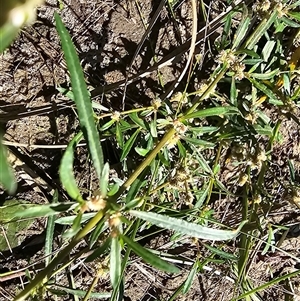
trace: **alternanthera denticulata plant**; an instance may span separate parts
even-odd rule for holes
[[[33,293],[54,274],[58,264],[64,262],[66,257],[81,239],[88,237],[89,245],[98,256],[110,249],[110,274],[113,291],[113,295],[117,296],[120,292],[123,274],[131,250],[139,256],[146,262],[161,270],[175,274],[181,270],[174,265],[167,262],[134,241],[136,232],[143,221],[193,237],[211,240],[226,240],[234,238],[239,232],[244,222],[235,230],[221,230],[206,226],[202,221],[200,224],[187,221],[183,219],[157,213],[156,210],[148,213],[147,209],[150,195],[154,183],[145,183],[149,172],[152,168],[155,178],[162,162],[171,159],[162,157],[183,138],[185,138],[187,121],[196,118],[203,118],[208,116],[238,114],[238,110],[231,106],[227,106],[196,111],[201,100],[207,96],[227,70],[226,66],[220,66],[216,71],[207,90],[195,99],[192,107],[175,119],[167,121],[160,129],[165,129],[165,135],[157,142],[158,134],[154,126],[149,132],[149,152],[145,154],[145,158],[128,179],[118,187],[118,183],[111,185],[109,177],[109,164],[104,162],[98,129],[90,98],[76,52],[70,37],[59,16],[55,15],[56,25],[61,38],[62,46],[70,75],[72,87],[72,91],[76,105],[82,131],[75,136],[69,145],[62,159],[60,169],[60,177],[63,185],[70,196],[76,202],[65,205],[77,212],[77,216],[71,219],[72,226],[64,235],[69,241],[68,245],[55,256],[44,269],[33,278],[23,291],[19,293],[15,300],[21,300]],[[83,138],[88,142],[88,148],[99,182],[99,189],[95,195],[88,200],[84,200],[74,178],[73,167],[74,146]],[[137,125],[137,131],[123,145],[123,152],[121,158],[126,157],[131,149],[135,138],[140,133],[144,135],[148,128],[136,111],[126,113]],[[113,123],[118,124],[120,135],[124,140],[124,124],[113,115]],[[159,108],[154,104],[141,113],[149,115],[155,114]],[[106,237],[100,246],[97,245],[97,240],[105,231]],[[51,206],[46,205],[49,210],[56,210],[56,205]],[[23,211],[22,218],[28,215],[30,211]],[[37,206],[41,211],[47,207],[43,205]],[[148,193],[144,192],[145,185],[148,186]],[[125,247],[126,253],[122,257],[122,251]],[[97,211],[94,213],[86,212],[90,210]],[[163,114],[168,113],[163,107]],[[49,211],[46,215],[52,215]]]
[[[94,111],[75,49],[70,37],[59,16],[55,16],[56,23],[71,80],[72,94],[80,121],[81,131],[74,136],[63,156],[60,167],[60,180],[73,202],[57,203],[55,195],[53,204],[32,206],[24,211],[16,213],[14,218],[49,216],[48,228],[53,228],[54,221],[49,219],[62,211],[67,214],[54,222],[71,226],[62,234],[67,244],[54,258],[48,244],[46,255],[50,256],[46,265],[14,299],[23,300],[30,295],[43,296],[47,291],[51,293],[52,277],[60,271],[61,264],[65,267],[73,261],[67,257],[80,241],[85,239],[89,245],[85,251],[92,251],[86,260],[91,261],[100,257],[103,262],[90,288],[84,295],[84,300],[88,299],[101,272],[106,266],[109,271],[112,289],[109,295],[112,300],[120,299],[124,291],[123,276],[132,251],[148,264],[169,273],[180,273],[180,268],[155,252],[144,247],[137,242],[138,232],[152,225],[173,231],[175,238],[192,237],[209,241],[224,241],[233,239],[241,232],[239,258],[217,249],[210,249],[228,259],[237,260],[237,278],[246,291],[236,299],[256,293],[247,279],[245,270],[250,251],[258,231],[253,228],[255,209],[259,202],[267,166],[267,155],[277,137],[279,124],[272,125],[260,107],[264,100],[287,111],[287,104],[293,102],[299,90],[292,87],[295,59],[286,63],[291,72],[282,86],[291,93],[283,95],[273,88],[278,85],[282,75],[280,67],[273,69],[273,58],[279,49],[269,39],[262,51],[256,45],[272,26],[277,32],[296,23],[298,15],[293,12],[294,6],[287,6],[284,16],[278,16],[283,11],[279,3],[270,14],[260,14],[258,25],[252,28],[251,18],[244,7],[242,20],[239,25],[233,39],[225,35],[216,43],[220,50],[216,61],[217,65],[206,81],[193,93],[184,91],[168,100],[155,98],[149,106],[119,112],[103,113]],[[243,168],[241,175],[244,180],[239,182],[239,186],[245,189],[243,200],[243,220],[236,229],[218,229],[207,206],[214,190],[230,194],[219,178],[219,157],[222,149],[229,141],[242,146],[236,149],[232,158],[240,160]],[[85,199],[74,177],[74,149],[83,138],[87,143],[89,152],[98,180],[98,188],[90,198]],[[100,140],[109,137],[114,137],[119,148],[122,167],[129,172],[126,180],[110,177],[110,168],[103,155]],[[180,291],[187,292],[195,274],[201,267],[198,257]],[[255,91],[249,95],[241,96],[239,89],[243,79]],[[257,134],[266,137],[270,142],[265,150],[255,145]],[[230,83],[230,95],[226,97],[218,92],[218,85],[226,81]],[[204,159],[203,151],[217,148],[217,156],[211,163]],[[252,169],[258,169],[257,187],[250,183]],[[139,156],[139,165],[130,167],[128,163],[129,156]],[[250,215],[248,193],[251,188],[255,200]],[[198,125],[204,119],[214,121],[214,125]],[[248,216],[253,219],[245,226]],[[182,210],[177,202],[183,202]],[[225,26],[230,26],[230,17]],[[249,148],[247,154],[242,148]],[[266,288],[267,284],[258,289]]]

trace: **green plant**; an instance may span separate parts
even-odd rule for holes
[[[14,299],[23,300],[30,295],[42,296],[46,291],[57,293],[52,286],[51,278],[62,269],[59,265],[68,266],[78,254],[71,259],[66,258],[81,240],[85,238],[92,253],[85,260],[91,261],[101,257],[103,263],[99,268],[90,288],[86,293],[74,290],[69,292],[83,296],[85,301],[93,295],[92,290],[103,270],[109,269],[112,290],[110,296],[111,300],[122,299],[124,291],[123,276],[132,252],[157,269],[175,274],[181,270],[169,262],[178,258],[174,255],[163,259],[153,250],[149,250],[137,242],[140,230],[153,225],[172,231],[174,241],[187,237],[216,241],[225,241],[233,239],[239,234],[239,254],[230,254],[221,242],[217,247],[202,243],[211,255],[203,260],[196,258],[188,276],[171,298],[175,298],[180,293],[187,293],[197,272],[209,261],[231,261],[237,281],[236,301],[249,296],[255,300],[260,300],[257,293],[273,284],[299,274],[299,271],[280,277],[258,287],[254,288],[247,274],[250,255],[258,241],[265,245],[264,251],[273,248],[273,230],[260,213],[260,203],[269,197],[269,187],[266,183],[272,149],[277,140],[281,121],[273,122],[266,113],[264,103],[279,111],[282,118],[288,115],[297,120],[293,110],[298,106],[299,87],[294,84],[297,73],[296,69],[299,59],[299,50],[283,44],[283,40],[277,37],[287,27],[298,27],[299,15],[296,8],[300,1],[292,2],[274,2],[274,9],[269,13],[267,8],[258,3],[254,12],[249,12],[246,4],[238,11],[243,16],[234,35],[228,34],[234,16],[230,13],[225,20],[225,30],[216,44],[219,54],[215,59],[217,64],[207,80],[202,82],[196,91],[189,92],[188,86],[196,72],[198,61],[190,69],[186,66],[187,80],[181,93],[160,99],[154,99],[150,106],[110,113],[97,113],[93,108],[76,52],[70,37],[59,16],[55,16],[56,24],[70,75],[72,90],[70,94],[76,104],[81,130],[71,141],[63,156],[60,166],[60,180],[73,202],[57,203],[57,194],[52,204],[31,206],[23,211],[10,213],[10,220],[48,216],[46,255],[51,255],[51,244],[55,223],[70,226],[62,235],[68,244],[54,257],[47,259],[46,265]],[[86,142],[98,180],[98,188],[90,198],[85,199],[74,177],[74,149],[83,138]],[[207,207],[213,202],[216,195],[241,198],[242,218],[236,229],[217,229],[223,225],[215,220],[214,212]],[[126,180],[110,177],[110,168],[103,155],[100,140],[113,136],[119,149],[122,168],[129,175]],[[193,5],[193,33],[188,62],[192,61],[196,40],[197,15],[195,1],[191,1]],[[229,163],[236,167],[235,173],[224,186],[221,175],[221,166]],[[291,61],[285,60],[279,55],[284,51],[292,51]],[[130,158],[139,162],[138,167],[130,165]],[[223,155],[230,145],[231,151],[226,160]],[[258,22],[254,24],[252,14],[258,16]],[[55,219],[60,212],[66,212],[65,216]],[[268,233],[267,239],[260,238],[264,232]],[[63,291],[62,287],[56,286],[56,290]],[[214,156],[208,156],[215,149]],[[178,82],[183,82],[181,76]]]
[[[159,153],[163,151],[166,144],[172,146],[179,141],[179,135],[185,133],[184,120],[199,117],[212,116],[220,114],[238,114],[237,110],[229,106],[221,108],[203,110],[195,112],[197,103],[185,114],[173,121],[168,122],[170,128],[162,139],[146,157],[145,159],[130,177],[116,190],[114,185],[109,190],[109,165],[103,163],[103,157],[98,133],[95,122],[91,104],[78,59],[70,38],[58,15],[56,15],[57,28],[61,38],[62,46],[70,73],[74,97],[81,125],[82,132],[75,136],[66,151],[61,162],[60,173],[61,181],[68,193],[77,203],[75,210],[79,213],[73,220],[71,229],[64,234],[68,238],[73,237],[69,244],[49,264],[42,272],[38,274],[22,292],[15,299],[20,300],[25,298],[46,279],[50,277],[56,267],[75,246],[79,241],[92,231],[90,235],[90,246],[93,246],[104,229],[103,225],[106,220],[110,229],[106,239],[110,241],[110,272],[114,295],[119,294],[122,276],[131,249],[147,262],[160,269],[170,272],[179,272],[178,268],[164,261],[134,241],[137,226],[140,222],[132,218],[128,219],[128,214],[164,228],[174,230],[180,233],[204,239],[219,240],[225,240],[235,238],[243,224],[236,231],[215,229],[189,222],[176,218],[152,212],[132,210],[138,206],[146,207],[147,199],[147,194],[140,194],[148,169],[147,167],[158,162],[153,161]],[[90,200],[84,200],[76,184],[73,173],[73,153],[74,147],[83,136],[88,143],[88,146],[99,181],[99,191]],[[124,144],[121,159],[127,157],[138,134],[146,129],[143,120],[134,112],[129,112],[129,117],[138,124],[138,128],[134,135]],[[90,209],[98,212],[81,228],[82,218],[86,216],[85,212]],[[118,117],[112,116],[112,122],[108,125],[102,127],[105,131],[114,123],[119,123]],[[127,246],[126,256],[121,260],[121,252],[125,242]],[[149,113],[154,114],[159,108],[154,105],[149,109]],[[155,132],[153,138],[158,137]],[[128,188],[128,193],[123,195]],[[121,136],[125,135],[121,131]],[[105,244],[108,249],[109,244]],[[102,252],[107,251],[102,248]]]

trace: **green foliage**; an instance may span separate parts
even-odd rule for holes
[[[87,88],[84,77],[76,51],[70,36],[62,22],[58,14],[55,14],[56,26],[61,39],[62,47],[70,74],[72,89],[74,96],[74,101],[77,107],[81,127],[84,137],[88,143],[89,149],[98,177],[101,177],[103,166],[103,159],[102,148],[101,148],[99,135],[93,117],[94,115],[89,94]]]
[[[176,266],[172,265],[161,259],[157,256],[130,239],[130,238],[125,236],[121,236],[121,237],[135,253],[141,257],[144,261],[161,270],[171,273],[177,273],[180,271]]]
[[[74,135],[63,155],[59,169],[61,183],[73,202],[58,203],[56,195],[52,204],[37,205],[29,204],[15,204],[1,208],[4,215],[0,220],[13,229],[5,229],[15,235],[21,226],[15,226],[26,218],[48,217],[47,234],[45,249],[47,266],[33,278],[14,300],[24,300],[41,286],[52,293],[61,294],[69,289],[52,285],[51,280],[57,271],[57,266],[70,263],[67,258],[81,240],[85,239],[91,252],[86,260],[102,262],[98,272],[109,271],[112,290],[111,301],[121,299],[124,291],[124,271],[131,264],[130,257],[131,250],[148,265],[169,273],[177,273],[181,270],[161,256],[136,241],[144,238],[143,229],[152,230],[154,225],[171,234],[174,245],[179,244],[184,237],[200,239],[200,245],[210,254],[201,262],[199,257],[193,260],[188,276],[170,299],[189,291],[196,276],[207,262],[229,262],[241,290],[236,300],[249,296],[256,298],[256,293],[272,284],[296,275],[280,277],[257,288],[253,287],[248,277],[249,258],[258,240],[264,244],[263,253],[275,250],[273,227],[266,222],[265,216],[267,211],[261,204],[261,200],[270,198],[270,190],[265,181],[273,146],[279,138],[280,121],[274,121],[266,109],[282,112],[281,118],[288,116],[297,121],[293,108],[298,106],[299,87],[295,87],[295,69],[299,63],[298,51],[280,37],[286,28],[299,28],[299,14],[293,5],[287,2],[277,3],[270,12],[256,3],[256,8],[252,11],[247,4],[242,4],[242,10],[236,9],[241,20],[237,28],[232,29],[236,11],[223,16],[224,30],[222,36],[214,43],[219,52],[214,59],[215,67],[194,91],[190,91],[191,82],[183,83],[185,87],[178,95],[173,95],[168,99],[153,99],[150,106],[134,108],[120,112],[110,112],[103,106],[92,102],[73,42],[59,15],[55,14],[56,25],[71,81],[71,90],[58,89],[75,102],[80,124],[80,132]],[[97,176],[97,189],[87,198],[76,181],[74,155],[76,146],[83,138],[86,142],[89,154]],[[211,208],[216,200],[223,198],[238,200],[241,219],[233,228],[219,223],[220,216]],[[122,178],[111,175],[111,167],[105,160],[100,141],[110,138],[119,155]],[[54,258],[50,257],[55,223],[67,227],[61,238],[68,243]],[[0,179],[7,189],[13,192],[12,175],[6,161],[4,150],[0,149],[0,162],[4,167]],[[222,175],[223,168],[230,164],[237,171],[225,181]],[[191,69],[189,79],[198,76],[197,69],[200,65],[198,58]],[[295,188],[295,169],[290,161],[291,185]],[[232,252],[226,248],[228,240],[234,240],[236,251]],[[167,1],[173,18],[177,1]],[[284,51],[292,52],[290,61],[283,57]],[[82,292],[72,289],[71,294],[82,296]],[[93,283],[85,296],[92,296]],[[176,256],[169,254],[171,260],[179,260]],[[149,31],[157,19],[152,19]],[[149,32],[142,39],[143,44]],[[160,7],[167,3],[163,0]],[[261,234],[267,234],[262,240]]]
[[[16,220],[16,212],[21,212],[30,204],[23,204],[18,200],[12,200],[10,201],[6,201],[0,208],[0,224],[2,229],[5,233],[6,237],[1,234],[0,241],[0,251],[2,252],[18,246],[19,246],[20,242],[18,237],[18,233],[25,232],[28,227],[32,224],[33,220],[24,220],[17,218]]]
[[[174,230],[179,233],[202,239],[212,240],[216,241],[221,240],[226,240],[233,239],[239,232],[242,227],[245,223],[245,222],[241,224],[238,230],[233,231],[219,230],[201,226],[194,223],[190,223],[183,220],[170,217],[150,212],[146,212],[138,211],[131,210],[130,213],[135,216],[142,219],[150,222],[160,227],[168,229]]]
[[[1,136],[0,138],[0,182],[8,192],[8,193],[12,194],[16,191],[17,187],[16,179],[15,178],[12,170],[10,166],[9,165],[7,158],[7,151],[5,147],[2,143],[1,140]]]

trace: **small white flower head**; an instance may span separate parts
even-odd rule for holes
[[[106,207],[107,203],[105,199],[102,197],[100,193],[97,193],[93,195],[92,196],[87,198],[87,200],[86,204],[87,208],[91,211],[98,211],[102,210]]]
[[[258,161],[266,161],[267,159],[267,157],[265,152],[262,148],[258,153],[257,158]]]
[[[253,199],[253,203],[256,204],[260,204],[262,200],[262,198],[260,194],[256,195]]]
[[[259,1],[255,1],[257,2],[253,5],[253,10],[256,12],[264,12],[264,13],[268,11],[271,7],[271,1],[267,0],[262,1],[260,0]]]
[[[203,82],[201,82],[197,90],[197,95],[200,96],[205,93],[209,86],[207,83]],[[208,98],[209,94],[208,96],[205,98]]]
[[[244,71],[246,67],[245,64],[244,64],[240,62],[236,61],[236,62],[232,64],[232,69],[235,73],[235,78],[239,80],[242,80],[245,76]]]
[[[262,11],[266,12],[270,9],[271,5],[271,2],[268,0],[263,1],[261,2],[261,6],[260,7]]]
[[[121,223],[121,216],[122,216],[120,212],[118,212],[113,214],[112,214],[109,219],[108,222],[111,229],[115,229],[118,228]]]
[[[176,92],[170,100],[170,102],[179,102],[183,104],[186,104],[188,101],[188,97],[187,99],[186,95],[181,92],[177,92],[177,94]]]
[[[221,64],[225,63],[227,58],[227,52],[224,50],[222,50],[217,56],[217,62]]]
[[[244,119],[248,121],[252,124],[255,124],[258,116],[254,113],[256,112],[251,112],[245,116]]]
[[[287,13],[287,9],[286,11],[285,7],[282,2],[279,2],[276,7],[278,13],[278,17],[280,18],[286,15]]]
[[[222,50],[218,56],[217,57],[217,62],[221,63],[222,64],[229,63],[227,64],[231,65],[235,64],[238,60],[237,56],[230,50]]]
[[[151,107],[152,105],[155,111],[156,111],[161,107],[162,103],[161,99],[157,98],[155,98],[155,99],[151,101]]]
[[[167,146],[168,149],[170,149],[174,148],[177,144],[177,143],[180,139],[180,135],[177,133],[175,133],[172,138],[168,141],[166,146]]]
[[[113,119],[111,120],[119,121],[120,119],[121,113],[118,111],[114,111],[111,117]]]
[[[188,127],[182,123],[182,122],[177,119],[173,121],[173,125],[177,133],[181,134],[181,135],[185,134],[185,133],[188,129]]]
[[[189,170],[185,168],[182,167],[178,169],[177,168],[175,176],[178,181],[186,181],[190,179],[190,177]]]
[[[189,170],[183,167],[179,167],[181,168],[176,169],[174,173],[174,170],[172,174],[171,174],[169,182],[172,187],[177,188],[183,188],[186,182],[192,181],[191,180]]]
[[[186,205],[190,207],[191,209],[193,205],[193,203],[194,197],[192,193],[189,191],[188,192],[186,195]]]
[[[239,178],[238,183],[239,186],[244,186],[246,183],[248,179],[248,175],[246,174],[244,174],[242,173]]]

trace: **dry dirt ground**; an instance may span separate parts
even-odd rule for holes
[[[149,22],[160,2],[153,0],[136,1],[126,0],[121,1],[113,0],[62,0],[63,10],[59,11],[59,1],[48,0],[37,12],[37,20],[34,24],[23,29],[18,38],[10,48],[0,59],[1,70],[0,77],[0,123],[5,133],[5,138],[11,145],[11,150],[21,162],[32,170],[50,186],[59,188],[58,169],[64,146],[70,141],[79,127],[73,104],[57,91],[56,86],[68,87],[69,80],[54,22],[54,11],[59,12],[77,48],[89,88],[115,83],[138,71],[147,69],[151,63],[154,53],[159,59],[180,45],[178,33],[166,9],[163,10],[154,27],[131,68],[129,66],[140,39],[145,31],[144,24]],[[133,257],[133,264],[126,270],[125,301],[133,301],[168,300],[186,277],[198,250],[196,245],[187,240],[184,248],[177,251],[189,262],[183,269],[183,273],[175,277],[158,272]],[[43,256],[45,219],[32,223],[25,233],[18,233],[17,243],[0,251],[0,272],[21,269]],[[188,294],[179,296],[174,300],[231,300],[235,291],[229,269],[226,265],[209,264],[211,271],[204,270],[197,275],[191,289]],[[153,97],[162,92],[157,80],[157,72],[128,86],[124,98],[124,88],[117,89],[104,95],[100,94],[93,99],[111,110],[120,110],[134,107],[140,104],[148,105]],[[277,209],[271,212],[269,216],[270,220],[280,224],[293,226],[294,232],[285,239],[281,247],[295,256],[299,257],[299,209],[287,201],[281,188],[277,186],[278,192],[273,204]],[[254,257],[249,268],[249,274],[255,286],[270,280],[271,275],[277,276],[296,269],[298,262],[275,252],[272,257]],[[287,159],[299,160],[299,127],[291,120],[286,120],[283,128],[287,129],[282,135],[282,143],[274,149],[274,176],[280,174],[283,178],[288,174]],[[19,187],[15,198],[37,203],[47,202],[51,197],[46,188],[42,191],[35,189],[25,176],[21,166],[17,171]],[[86,148],[78,148],[76,167],[76,175],[80,186],[87,194],[93,190],[93,174],[91,175]],[[95,263],[71,267],[77,289],[87,289],[91,283],[95,272]],[[191,13],[188,0],[183,2],[176,11],[179,27],[180,38],[184,42],[190,37]],[[1,279],[0,300],[12,300],[16,287],[21,287],[25,279],[24,272],[11,279]],[[230,209],[236,202],[221,198],[214,204],[216,212],[230,224]],[[167,250],[170,234],[163,232],[145,242],[155,249]],[[177,77],[182,67],[180,63],[174,66],[162,68],[161,73],[167,86]],[[283,300],[284,284],[266,290],[263,300]],[[113,140],[104,143],[104,151],[111,164],[118,164],[118,154],[111,154],[110,150],[113,146]],[[94,291],[104,292],[110,290],[109,275],[104,273]],[[215,1],[211,8],[211,19],[224,9],[225,5],[222,1]],[[300,300],[298,288],[299,279],[293,279],[295,300]],[[57,283],[68,286],[68,280],[57,276]],[[4,192],[0,192],[0,199],[2,203],[9,198]],[[74,300],[68,295],[60,297],[56,300]],[[55,243],[59,244],[59,233],[57,235]],[[205,71],[202,77],[206,77]]]

